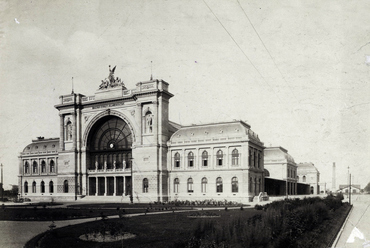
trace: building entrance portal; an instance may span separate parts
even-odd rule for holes
[[[131,171],[132,149],[132,133],[127,123],[119,117],[113,116],[107,116],[100,119],[91,130],[89,136],[87,153],[89,185],[89,195],[102,196],[119,196],[131,194]]]

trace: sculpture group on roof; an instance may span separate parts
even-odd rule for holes
[[[116,65],[112,70],[110,65],[109,64],[109,76],[103,80],[100,81],[102,82],[100,86],[99,85],[99,90],[105,89],[112,88],[120,86],[122,86],[125,90],[126,88],[122,80],[118,77],[115,78],[114,76],[114,72],[116,68]]]

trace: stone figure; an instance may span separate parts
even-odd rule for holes
[[[112,70],[110,65],[109,64],[109,78],[108,76],[109,81],[111,84],[115,82],[114,76],[114,72],[116,68],[116,67],[115,65],[113,69]]]
[[[116,167],[116,161],[114,161],[113,164],[113,168],[115,171]]]
[[[104,170],[107,170],[107,161],[105,161],[104,164]]]
[[[110,65],[109,64],[109,76],[103,80],[101,80],[101,83],[99,87],[99,90],[111,88],[113,88],[117,86],[122,86],[124,90],[126,88],[122,80],[118,77],[115,78],[114,75],[114,71],[115,73],[116,65],[112,70]]]
[[[148,133],[152,133],[152,119],[151,115],[147,115],[146,117],[147,127],[147,131]]]
[[[68,122],[66,126],[66,140],[72,140],[72,126],[71,122]]]
[[[126,168],[126,161],[124,159],[123,164],[123,168]]]
[[[98,161],[96,161],[95,166],[95,170],[98,170],[98,165],[99,165]]]

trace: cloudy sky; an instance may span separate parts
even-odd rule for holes
[[[225,121],[236,119],[245,120],[259,136],[266,146],[281,146],[287,149],[297,162],[313,162],[321,174],[321,181],[331,188],[333,161],[337,166],[337,184],[345,184],[349,166],[355,183],[364,187],[370,180],[370,114],[370,26],[370,1],[327,0],[293,1],[201,0],[73,1],[1,1],[0,2],[0,122],[0,161],[4,166],[4,185],[17,184],[18,164],[17,156],[36,136],[59,137],[59,117],[54,105],[58,103],[58,96],[71,93],[72,76],[75,92],[93,96],[102,79],[108,76],[108,65],[117,66],[115,75],[123,79],[127,88],[134,88],[137,82],[149,80],[152,66],[153,77],[169,82],[171,92],[175,95],[170,102],[170,119],[183,125]]]

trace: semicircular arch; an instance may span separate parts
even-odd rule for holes
[[[132,135],[132,138],[133,144],[136,140],[135,133],[131,123],[124,114],[121,113],[117,111],[109,109],[99,113],[93,117],[87,126],[84,133],[83,140],[83,146],[86,147],[87,147],[87,143],[89,135],[95,124],[102,118],[108,116],[115,116],[120,118],[125,122],[126,122],[130,130]]]

